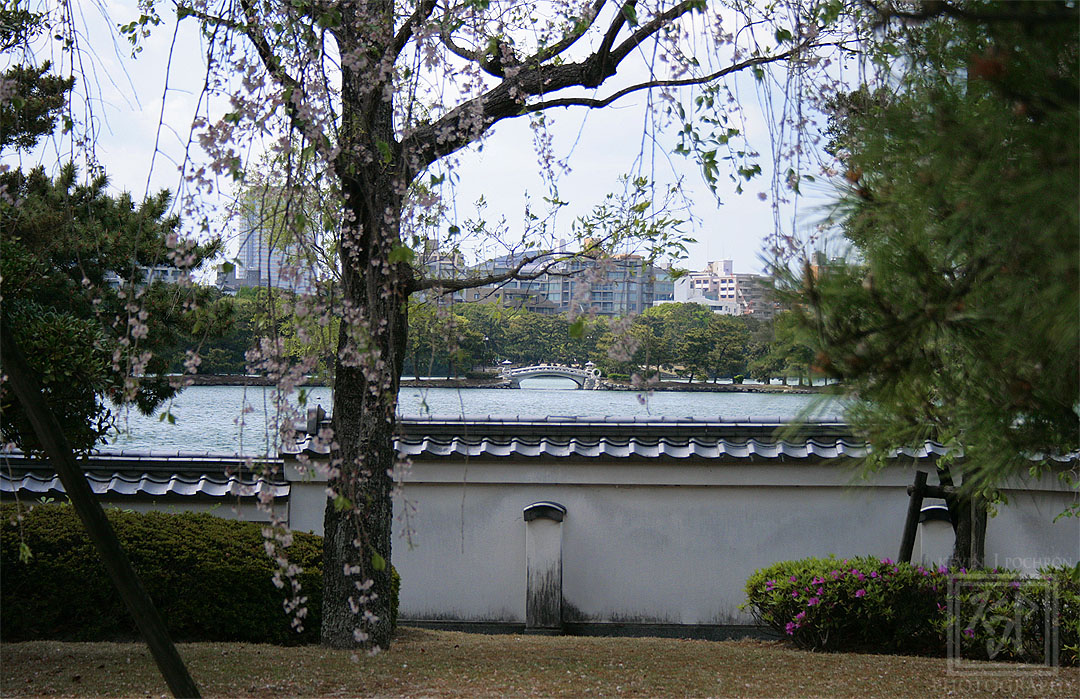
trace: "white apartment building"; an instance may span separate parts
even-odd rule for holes
[[[674,301],[683,303],[690,302],[707,306],[715,312],[726,315],[747,315],[763,320],[771,320],[776,312],[776,304],[769,297],[769,291],[772,287],[770,278],[762,275],[734,273],[732,260],[709,261],[704,270],[690,273],[674,282]]]

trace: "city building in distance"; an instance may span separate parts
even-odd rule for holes
[[[772,320],[778,310],[778,304],[772,299],[773,279],[765,275],[734,273],[732,260],[709,261],[704,270],[690,273],[674,281],[674,301],[681,303],[692,302],[707,306],[717,313],[736,316],[747,316],[766,321]]]
[[[315,288],[315,277],[311,266],[298,246],[274,236],[260,222],[256,211],[247,211],[242,216],[241,244],[232,269],[218,271],[216,286],[226,293],[235,293],[240,287],[273,287],[298,293],[312,293]]]

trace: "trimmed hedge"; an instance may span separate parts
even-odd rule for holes
[[[140,513],[111,509],[106,512],[128,557],[176,641],[234,641],[286,644],[317,643],[321,618],[322,588],[322,537],[297,531],[286,551],[290,563],[302,568],[299,578],[308,611],[300,634],[291,629],[291,619],[284,611],[285,593],[271,582],[275,567],[265,551],[261,524],[224,519],[207,514],[150,512]],[[15,505],[0,506],[0,546],[2,635],[5,641],[52,639],[82,641],[129,640],[140,636],[72,507],[50,504],[24,509],[20,528]],[[391,609],[396,623],[398,577],[393,570],[395,588]],[[19,556],[24,544],[31,553],[28,561]]]
[[[945,656],[950,630],[957,628],[959,657],[1043,663],[1045,619],[1056,610],[1055,622],[1059,631],[1061,665],[1076,665],[1080,641],[1080,566],[1041,569],[1039,577],[1025,577],[1014,571],[976,571],[937,569],[869,557],[839,560],[833,557],[781,562],[755,572],[746,583],[747,604],[755,618],[803,648],[826,651],[851,651]],[[1017,609],[1025,612],[1021,629],[1014,629]],[[950,608],[950,584],[956,592]],[[1053,582],[1055,595],[1049,594]]]

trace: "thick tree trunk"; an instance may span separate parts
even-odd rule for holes
[[[338,648],[372,644],[387,648],[392,634],[390,614],[390,572],[392,516],[391,489],[395,455],[393,445],[396,405],[407,330],[407,285],[395,268],[384,264],[387,256],[370,252],[371,234],[366,236],[343,271],[344,291],[349,306],[340,332],[333,411],[334,439],[338,447],[332,451],[332,464],[340,473],[329,484],[338,500],[329,501],[324,520],[324,574],[322,638],[323,644]]]
[[[324,521],[324,579],[321,639],[330,647],[388,647],[392,636],[391,593],[392,472],[395,462],[393,439],[398,388],[407,348],[407,301],[413,275],[407,263],[392,263],[393,252],[400,244],[401,199],[405,190],[392,124],[392,102],[381,89],[371,90],[369,74],[344,67],[342,73],[342,123],[336,167],[345,203],[341,245],[343,312],[338,348],[333,412],[334,444],[331,451],[331,467],[339,470],[328,484],[336,499],[329,500]],[[390,3],[378,3],[342,14],[344,27],[361,26],[382,11],[389,27]],[[373,53],[371,43],[351,35],[338,38],[344,51]],[[365,10],[370,13],[365,19],[353,15]]]

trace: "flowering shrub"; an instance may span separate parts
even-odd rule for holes
[[[922,654],[945,654],[945,642],[938,622],[944,619],[945,608],[939,605],[947,582],[944,575],[927,569],[870,557],[839,560],[830,557],[826,559],[813,558],[778,563],[754,573],[747,582],[748,607],[760,622],[773,628],[802,648],[837,651],[846,650]]]
[[[956,656],[976,660],[1011,660],[1040,663],[1045,661],[1047,619],[1057,628],[1061,665],[1076,665],[1080,634],[1080,568],[1055,567],[1041,570],[1039,576],[1026,578],[1013,571],[976,571],[937,569],[872,557],[844,559],[828,558],[780,562],[755,572],[746,583],[748,601],[745,605],[759,622],[770,627],[800,647],[815,650],[945,655],[950,632],[954,632]],[[955,594],[950,608],[950,582]]]
[[[1080,636],[1080,566],[1074,568],[1058,567],[1040,569],[1038,576],[1025,578],[1011,571],[985,570],[951,573],[954,593],[949,610],[953,614],[942,622],[942,634],[945,639],[952,632],[955,647],[954,652],[966,659],[1043,663],[1047,658],[1048,645],[1047,620],[1055,620],[1060,664],[1076,666]]]

